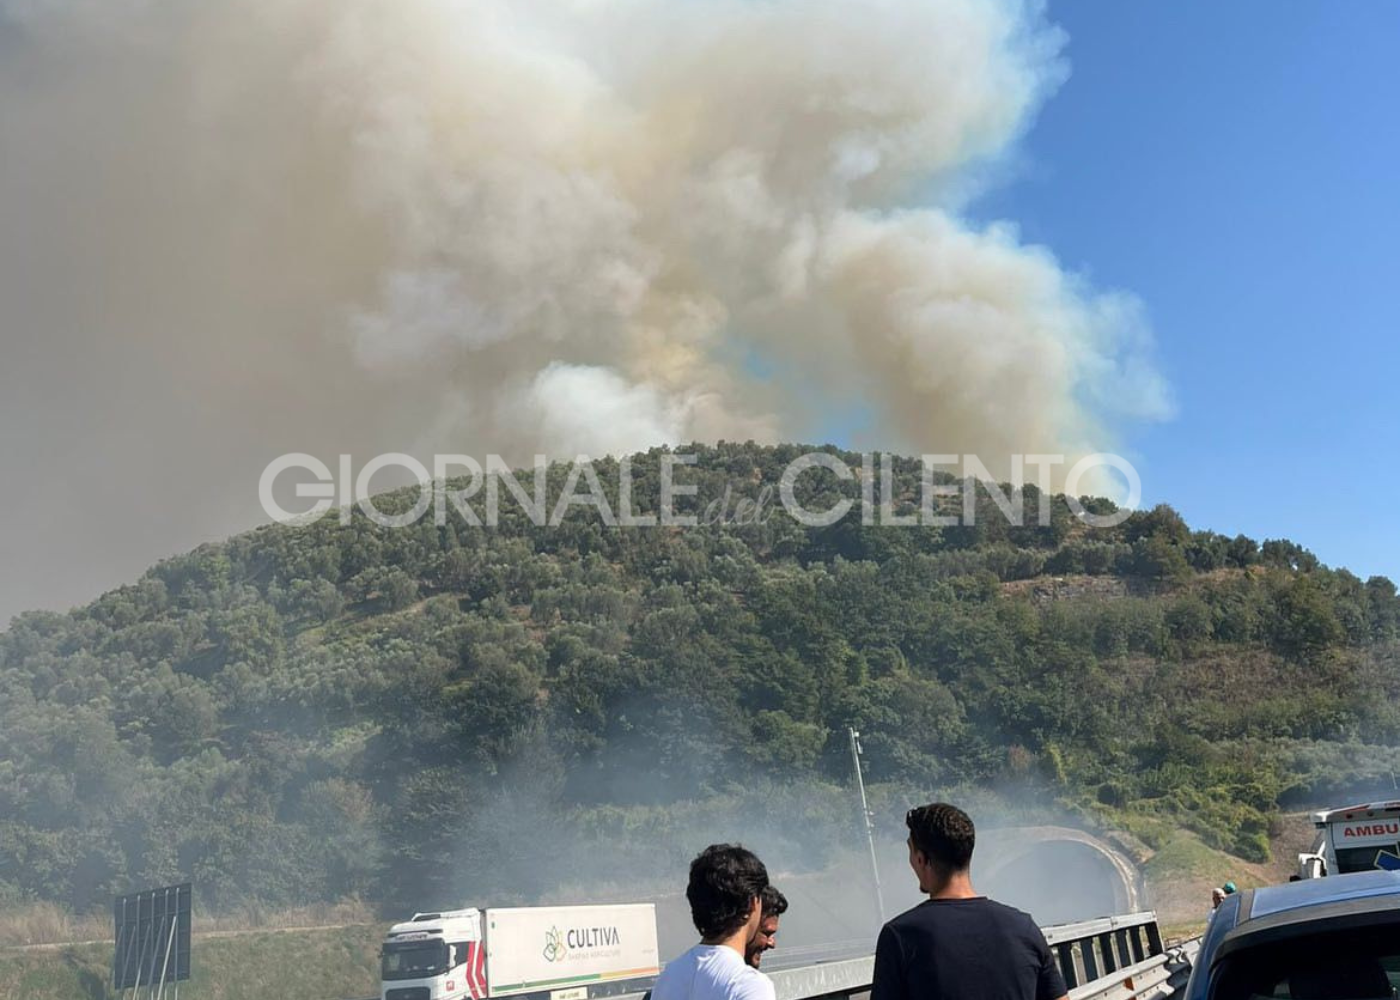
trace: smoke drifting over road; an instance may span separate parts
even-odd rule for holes
[[[1035,7],[1001,0],[375,0],[0,0],[0,299],[5,307],[0,390],[0,451],[7,487],[0,530],[0,614],[87,598],[166,554],[258,522],[257,475],[275,455],[443,451],[562,457],[700,439],[815,440],[840,430],[854,447],[980,454],[990,465],[1011,452],[1083,454],[1109,445],[1107,430],[1125,417],[1160,417],[1168,406],[1133,299],[1094,293],[1006,226],[972,227],[958,213],[1063,74],[1060,36]]]

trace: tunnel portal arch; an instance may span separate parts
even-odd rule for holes
[[[1144,903],[1141,876],[1135,863],[1115,847],[1085,832],[1068,828],[1041,827],[989,832],[980,842],[974,856],[974,877],[978,891],[1031,913],[1042,926],[1142,910]]]

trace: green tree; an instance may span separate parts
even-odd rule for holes
[[[1276,600],[1272,643],[1283,655],[1298,659],[1313,659],[1343,638],[1344,632],[1331,601],[1311,577],[1297,576],[1284,585]]]

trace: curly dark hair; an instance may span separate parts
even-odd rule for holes
[[[768,885],[768,876],[765,866],[755,854],[739,845],[717,844],[706,848],[691,863],[686,895],[690,904],[693,922],[705,940],[723,939],[745,926],[755,899],[761,896]]]
[[[761,893],[761,917],[780,916],[788,909],[788,901],[783,893],[770,883]]]
[[[964,871],[969,868],[975,844],[975,829],[971,818],[959,808],[947,803],[934,803],[910,809],[905,819],[913,846],[931,862],[950,872]]]

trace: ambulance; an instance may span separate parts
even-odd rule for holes
[[[1304,879],[1346,873],[1377,870],[1400,871],[1400,801],[1388,801],[1340,808],[1313,813],[1313,821],[1317,835],[1311,851],[1298,855],[1298,875]]]

